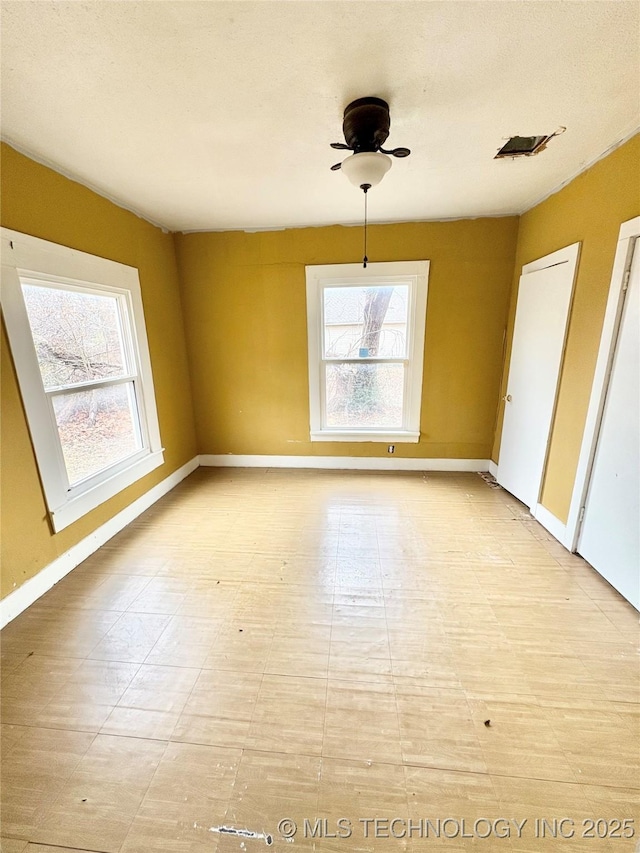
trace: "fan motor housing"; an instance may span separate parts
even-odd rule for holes
[[[352,102],[344,109],[343,124],[343,131],[347,145],[356,153],[378,151],[387,139],[390,129],[390,121],[389,106],[386,101],[376,97],[363,97]]]

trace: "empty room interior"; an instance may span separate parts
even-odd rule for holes
[[[113,0],[3,0],[2,10],[2,285],[1,850],[5,853],[191,853],[280,851],[637,851],[640,837],[639,639],[640,577],[640,6],[637,2],[452,0]]]

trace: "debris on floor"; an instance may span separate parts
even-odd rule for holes
[[[273,838],[269,833],[256,832],[243,828],[224,826],[209,827],[207,831],[213,833],[222,834],[255,840],[263,840],[267,846],[273,845]],[[204,828],[194,822],[194,828],[199,829]]]
[[[488,472],[478,472],[478,474],[487,484],[491,488],[496,489],[500,489],[502,488],[493,475]]]

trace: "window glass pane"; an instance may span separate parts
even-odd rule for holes
[[[45,388],[70,385],[102,378],[123,376],[127,374],[117,296],[99,295],[55,287],[40,286],[23,282],[22,287],[30,326]]]
[[[327,427],[334,428],[354,427],[369,428],[373,427],[390,428],[403,428],[403,404],[404,364],[326,363],[326,365],[326,409]]]
[[[405,284],[384,286],[327,287],[323,289],[324,309],[324,358],[406,357],[407,341],[407,323],[409,300],[409,286]]]
[[[56,395],[52,399],[61,443],[70,484],[76,483],[126,458],[141,448],[134,388],[132,381],[122,384]]]

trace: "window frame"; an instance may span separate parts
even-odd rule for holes
[[[306,277],[309,383],[310,421],[310,441],[416,443],[420,440],[420,421],[429,267],[429,260],[371,263],[365,268],[360,264],[309,265],[305,267]],[[385,284],[408,284],[410,296],[407,323],[407,357],[326,358],[324,354],[324,337],[325,331],[323,290],[329,287],[359,287]],[[403,424],[401,429],[378,427],[344,428],[331,428],[326,425],[326,383],[323,376],[326,364],[331,362],[378,363],[395,363],[402,362],[406,365],[403,404]]]
[[[1,228],[2,272],[1,303],[11,350],[46,503],[54,532],[58,532],[161,465],[165,459],[161,442],[138,270],[132,267],[21,233]],[[22,289],[23,283],[111,295],[117,298],[127,366],[126,376],[73,384],[66,393],[104,385],[133,383],[142,448],[112,465],[70,486],[52,402],[56,393],[44,387]]]

